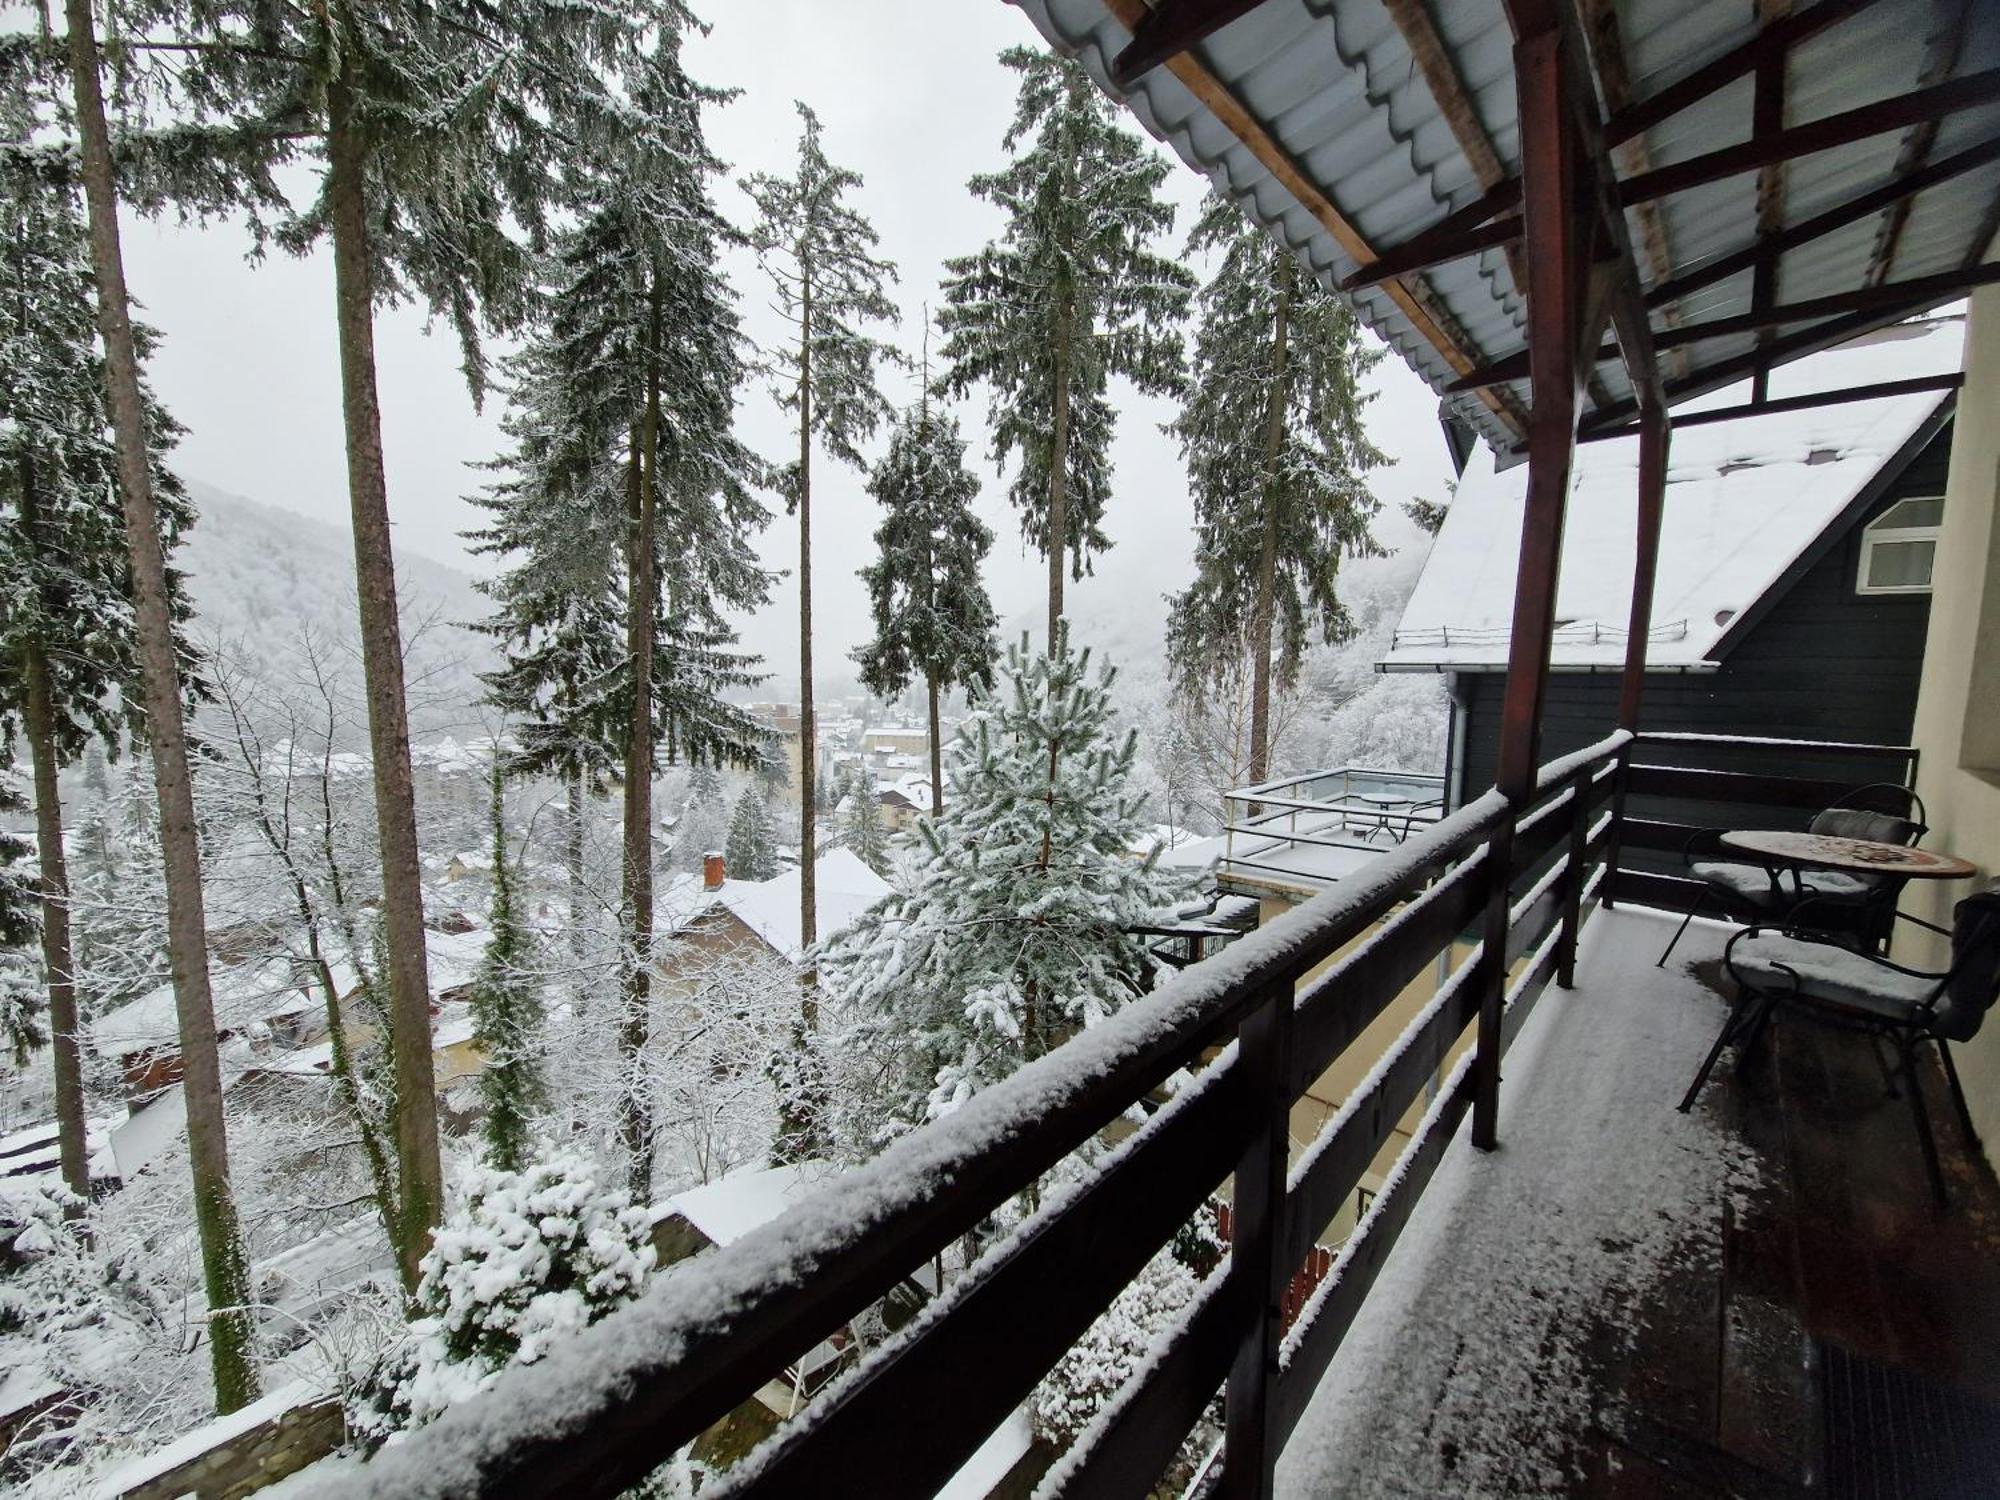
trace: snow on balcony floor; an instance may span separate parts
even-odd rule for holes
[[[1498,1152],[1473,1151],[1462,1126],[1292,1438],[1279,1468],[1280,1497],[1564,1494],[1582,1486],[1578,1438],[1594,1417],[1589,1361],[1610,1332],[1630,1348],[1647,1329],[1647,1290],[1669,1269],[1720,1258],[1725,1207],[1739,1210],[1760,1184],[1759,1160],[1704,1108],[1683,1117],[1674,1106],[1724,1019],[1725,1003],[1692,970],[1717,958],[1725,928],[1697,922],[1664,970],[1652,966],[1672,927],[1656,913],[1599,911],[1585,929],[1577,990],[1548,989],[1505,1061]]]

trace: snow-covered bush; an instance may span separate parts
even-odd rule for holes
[[[1151,1260],[1038,1385],[1033,1396],[1033,1424],[1038,1435],[1060,1449],[1068,1448],[1139,1367],[1150,1348],[1193,1298],[1200,1283],[1169,1246]]]
[[[416,1300],[420,1316],[410,1324],[408,1341],[387,1352],[349,1400],[349,1429],[366,1442],[379,1442],[401,1429],[426,1423],[451,1405],[483,1390],[509,1365],[535,1363],[560,1339],[579,1331],[638,1294],[655,1262],[648,1218],[604,1167],[576,1155],[551,1155],[516,1173],[475,1167],[467,1174],[462,1204],[439,1230],[423,1264]]]

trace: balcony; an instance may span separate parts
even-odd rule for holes
[[[1939,1432],[1964,1432],[1935,1455],[1941,1470],[1991,1438],[1995,1378],[1981,1362],[2000,1326],[2000,1196],[1948,1120],[1939,1121],[1960,1207],[1934,1221],[1903,1103],[1885,1107],[1872,1061],[1782,1034],[1763,1068],[1712,1088],[1692,1118],[1672,1108],[1722,1015],[1713,961],[1719,929],[1699,925],[1669,971],[1650,967],[1666,930],[1661,914],[1606,903],[1656,886],[1631,846],[1671,841],[1673,804],[1727,798],[1765,824],[1801,819],[1821,783],[1789,772],[1710,771],[1689,757],[1811,759],[1815,747],[1620,734],[1543,768],[1525,808],[1489,795],[1379,851],[1365,868],[832,1183],[764,1229],[667,1273],[647,1297],[382,1455],[352,1480],[356,1495],[616,1495],[728,1414],[772,1376],[1137,1107],[1147,1121],[982,1257],[924,1315],[819,1396],[730,1476],[728,1494],[936,1494],[1155,1253],[1220,1190],[1230,1197],[1233,1249],[1180,1321],[1045,1481],[1047,1494],[1145,1496],[1218,1395],[1227,1436],[1212,1478],[1223,1494],[1412,1492],[1421,1493],[1787,1493],[1816,1475],[1906,1454]],[[1313,1140],[1294,1140],[1290,1104],[1441,956],[1448,975]],[[1292,1293],[1381,1151],[1406,1134],[1408,1144],[1303,1310]],[[1627,798],[1644,786],[1650,816],[1627,818]],[[1188,1067],[1193,1076],[1161,1105],[1160,1085]],[[1902,1392],[1871,1411],[1854,1390]],[[1914,1419],[1920,1399],[1958,1425]]]
[[[1217,880],[1228,893],[1297,901],[1357,872],[1385,848],[1400,843],[1442,818],[1446,787],[1442,776],[1358,767],[1342,767],[1236,789],[1223,794],[1227,816],[1217,868]]]

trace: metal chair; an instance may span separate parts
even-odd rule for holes
[[[1711,903],[1724,913],[1752,921],[1779,918],[1807,899],[1820,900],[1831,929],[1851,933],[1866,947],[1884,947],[1905,878],[1886,875],[1859,875],[1833,871],[1787,872],[1740,860],[1721,841],[1724,829],[1701,829],[1691,836],[1683,851],[1683,861],[1702,886],[1655,965],[1663,967],[1695,916]],[[1917,792],[1898,783],[1877,783],[1857,788],[1813,817],[1809,833],[1914,846],[1927,830],[1927,812]],[[1902,815],[1881,811],[1881,803],[1901,805]]]
[[[1868,1035],[1874,1044],[1893,1043],[1899,1063],[1893,1070],[1883,1064],[1889,1094],[1898,1093],[1898,1077],[1910,1101],[1934,1200],[1941,1211],[1947,1204],[1946,1190],[1916,1064],[1917,1044],[1928,1040],[1936,1046],[1960,1120],[1970,1140],[1974,1129],[1948,1044],[1972,1040],[2000,993],[2000,889],[1992,889],[1964,898],[1954,909],[1950,967],[1940,974],[1907,968],[1882,957],[1819,940],[1809,930],[1751,926],[1733,935],[1724,951],[1724,965],[1739,990],[1729,1016],[1678,1108],[1689,1111],[1725,1046],[1736,1042],[1740,1067],[1772,1021],[1785,1014]]]

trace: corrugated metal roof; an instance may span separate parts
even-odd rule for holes
[[[1154,68],[1125,99],[1142,123],[1287,244],[1329,285],[1480,196],[1483,187],[1383,0],[1267,0],[1189,54],[1239,103],[1366,243],[1357,255],[1168,67]],[[1786,125],[1797,125],[1937,82],[1936,59],[1956,51],[1949,77],[2000,65],[2000,4],[1883,0],[1795,47],[1788,73]],[[1522,347],[1525,305],[1499,249],[1438,266],[1408,282],[1445,331],[1442,349],[1384,286],[1353,295],[1360,316],[1441,394],[1465,365],[1511,355]],[[1644,98],[1753,36],[1757,25],[1751,0],[1618,0],[1620,35],[1634,98]],[[1520,167],[1510,28],[1501,0],[1454,0],[1429,7],[1471,106],[1507,171]],[[1929,188],[1913,200],[1888,280],[1941,272],[1980,259],[2000,195],[2000,162]],[[1756,238],[1756,172],[1667,196],[1655,210],[1673,273],[1746,246]],[[1893,179],[1907,131],[1896,131],[1790,162],[1785,169],[1785,223],[1795,223]],[[1777,299],[1785,303],[1865,286],[1883,220],[1879,213],[1789,251],[1778,260]],[[1648,165],[1664,166],[1749,139],[1753,88],[1746,77],[1663,122],[1641,139]],[[1053,44],[1077,57],[1108,91],[1111,61],[1131,38],[1108,0],[1015,0]],[[1656,322],[1698,322],[1750,312],[1752,276],[1746,269],[1655,313]],[[1938,127],[1932,161],[2000,133],[2000,103],[1953,114]],[[1488,400],[1471,392],[1449,395],[1447,404],[1504,454],[1518,436]],[[1755,337],[1740,335],[1687,344],[1667,368],[1668,377],[1755,349]],[[1614,403],[1632,395],[1621,367],[1600,367],[1600,391]],[[1664,274],[1640,249],[1640,273],[1650,287]],[[1503,388],[1518,412],[1528,403],[1525,381]],[[1629,210],[1634,245],[1644,244],[1639,210]],[[1953,49],[1944,30],[1962,15],[1964,29]]]

